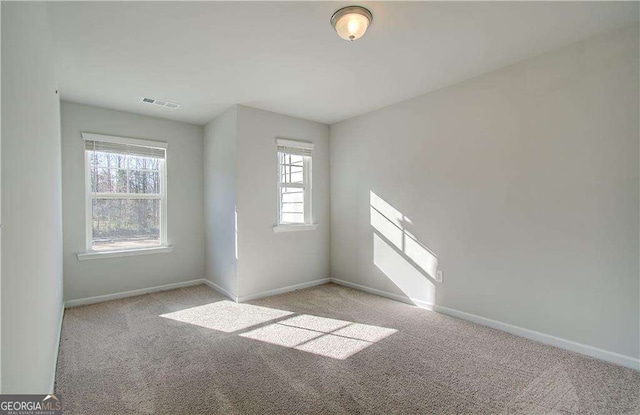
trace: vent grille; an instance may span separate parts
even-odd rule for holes
[[[181,104],[159,99],[155,99],[146,97],[142,97],[141,102],[158,106],[172,109],[176,109],[180,107],[182,105]]]

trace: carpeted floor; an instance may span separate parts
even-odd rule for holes
[[[271,414],[385,413],[456,414],[558,414],[563,413],[640,414],[640,373],[521,338],[503,332],[336,285],[331,284],[243,304],[234,304],[204,285],[69,309],[65,313],[55,387],[67,414],[199,414],[224,413]]]

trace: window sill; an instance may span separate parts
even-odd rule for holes
[[[108,251],[101,252],[93,251],[76,254],[79,261],[113,258],[118,257],[134,256],[143,255],[165,253],[173,252],[173,246],[160,246],[158,247],[124,250]]]
[[[293,225],[283,224],[281,225],[277,225],[273,227],[273,231],[277,233],[281,232],[304,231],[309,231],[318,229],[318,224],[309,224]]]

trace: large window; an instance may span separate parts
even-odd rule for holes
[[[83,133],[85,146],[87,250],[91,252],[114,251],[123,251],[166,246],[166,143],[142,140]]]
[[[312,224],[311,198],[312,194],[312,158],[313,144],[289,140],[277,139],[278,170],[278,210],[277,225],[299,225]]]

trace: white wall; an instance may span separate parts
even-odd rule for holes
[[[2,286],[2,272],[1,257],[2,250],[1,246],[2,234],[2,229],[0,225],[0,394],[2,391],[2,353],[1,349],[2,339],[1,333],[2,334],[1,324],[2,314],[1,312],[2,308],[1,304],[2,292],[1,288]],[[0,101],[0,222],[1,224],[2,213],[1,215],[2,198],[1,183],[2,185],[1,175],[2,177],[1,158],[1,150],[2,146],[1,143],[2,139],[1,104],[1,98]],[[1,60],[1,22],[2,8],[0,4],[0,79],[1,77],[1,67],[2,69]],[[0,98],[1,96],[1,81],[0,83]]]
[[[238,231],[238,294],[240,298],[270,290],[301,284],[329,277],[329,235],[330,231],[329,214],[329,169],[328,126],[323,124],[238,105],[237,180]],[[313,220],[319,225],[317,230],[280,233],[274,233],[273,228],[276,221],[277,201],[276,174],[277,169],[276,138],[285,138],[315,143],[313,155]]]
[[[44,3],[3,3],[2,8],[2,193],[2,259],[2,393],[38,394],[51,392],[57,351],[59,326],[62,309],[62,239],[59,99],[56,93],[52,40],[47,18],[47,9]]]
[[[72,103],[62,102],[62,174],[64,241],[64,288],[65,300],[77,299],[157,286],[203,278],[205,274],[204,259],[203,132],[200,126]],[[169,145],[167,153],[168,243],[173,246],[173,252],[169,253],[82,261],[78,261],[76,253],[85,251],[85,205],[84,150],[81,132],[91,132],[112,135],[166,141]]]
[[[331,126],[331,239],[332,277],[497,320],[635,358],[639,357],[639,179],[638,28],[634,27],[560,49],[522,63],[367,114]],[[444,273],[444,284],[433,282],[430,255],[425,247],[434,252]],[[391,222],[409,231],[423,246],[418,245]],[[371,201],[390,221],[370,209]]]
[[[229,296],[235,298],[237,294],[237,270],[235,219],[236,199],[236,175],[237,117],[237,105],[233,107],[206,125],[204,131],[204,160],[206,247],[206,278],[214,283],[227,292]]]

